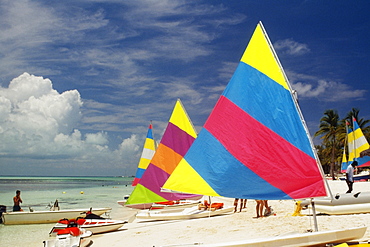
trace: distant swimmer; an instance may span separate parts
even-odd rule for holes
[[[20,196],[21,192],[22,191],[18,190],[16,192],[16,196],[13,197],[14,204],[13,209],[13,211],[23,211],[20,206],[20,203],[24,203],[23,202]]]

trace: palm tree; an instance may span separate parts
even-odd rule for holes
[[[324,111],[324,116],[320,119],[320,123],[319,130],[314,134],[315,138],[316,136],[320,136],[320,139],[323,139],[323,143],[325,147],[330,147],[330,174],[333,180],[335,179],[334,169],[335,165],[336,158],[337,136],[339,132],[342,128],[340,128],[340,125],[339,116],[336,110],[331,109]]]

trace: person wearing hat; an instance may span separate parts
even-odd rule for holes
[[[358,163],[357,161],[353,161],[352,164],[347,167],[346,174],[346,180],[348,187],[348,191],[345,193],[351,193],[353,189],[354,177],[353,179],[354,169],[356,167]]]

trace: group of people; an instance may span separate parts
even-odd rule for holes
[[[271,215],[271,207],[268,206],[268,200],[255,200],[257,204],[256,205],[256,214],[257,214],[256,218],[264,217],[267,216]],[[237,212],[238,204],[238,203],[240,199],[240,203],[239,212],[243,211],[241,210],[245,208],[246,208],[247,199],[243,199],[235,198],[234,201],[234,213]],[[264,211],[265,208],[265,213]]]

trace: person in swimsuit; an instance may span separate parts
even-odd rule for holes
[[[13,197],[13,201],[14,203],[13,207],[13,211],[23,211],[20,206],[20,203],[22,203],[22,200],[20,196],[21,191],[17,190],[16,192],[16,196]]]

